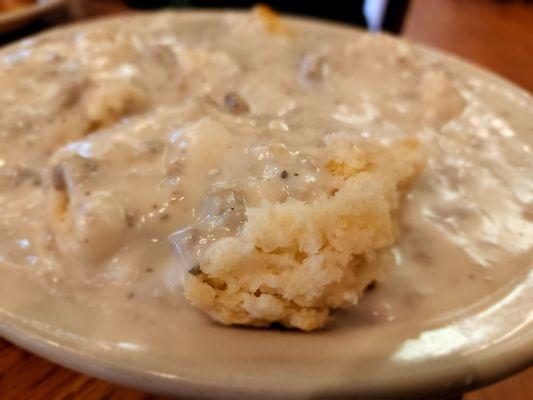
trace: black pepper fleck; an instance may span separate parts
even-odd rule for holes
[[[150,273],[154,271],[154,268],[150,267],[146,268],[145,271],[146,273]]]
[[[96,160],[92,159],[86,159],[85,162],[84,166],[91,172],[95,172],[99,170],[99,166]]]
[[[224,105],[231,113],[236,114],[240,114],[249,112],[249,107],[245,100],[238,94],[234,92],[230,92],[225,95],[224,100]]]
[[[58,191],[62,191],[66,189],[66,185],[63,168],[59,165],[56,165],[53,169],[52,171],[51,178],[53,188]]]
[[[530,203],[530,205],[526,207],[522,210],[522,215],[525,220],[533,222],[533,207]]]
[[[288,172],[285,170],[283,170],[280,175],[282,179],[286,179],[288,176]]]
[[[14,181],[16,185],[18,185],[25,181],[29,181],[35,186],[39,186],[41,183],[41,179],[39,173],[31,169],[24,167],[15,167],[14,171],[15,179]]]
[[[167,173],[169,173],[171,175],[177,175],[182,172],[183,168],[183,163],[178,160],[172,160],[167,167]]]
[[[135,297],[135,293],[133,292],[129,292],[127,296],[129,299],[133,299]]]
[[[160,153],[164,148],[165,146],[163,142],[156,140],[149,140],[144,143],[145,146],[147,150],[150,154],[156,155]]]
[[[200,266],[198,265],[196,265],[193,267],[188,271],[191,275],[196,276],[200,274],[201,273]]]
[[[135,224],[135,215],[131,212],[126,212],[124,216],[125,221],[127,226],[130,228],[134,226]]]
[[[294,173],[294,176],[299,176],[299,173]]]
[[[169,219],[169,213],[165,212],[164,212],[160,214],[159,218],[161,221],[165,221]]]

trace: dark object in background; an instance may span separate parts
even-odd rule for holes
[[[409,5],[409,0],[391,0],[393,1],[388,1],[385,12],[384,17],[382,24],[382,29],[394,33],[398,34],[401,32],[406,13]]]
[[[326,1],[320,0],[267,0],[263,1],[243,0],[126,0],[127,5],[139,8],[157,8],[165,6],[182,7],[215,8],[249,8],[258,3],[267,4],[278,12],[322,18],[365,27],[369,27],[363,11],[364,6],[370,3],[381,3],[375,4],[378,8],[383,7],[383,14],[379,26],[371,26],[375,29],[383,29],[395,33],[400,32],[407,9],[409,0],[330,0]]]
[[[125,0],[125,4],[131,7],[139,8],[144,9],[151,9],[163,7],[167,6],[172,5],[173,2],[168,0]],[[183,2],[185,6],[189,5],[187,1]]]
[[[366,27],[366,22],[363,13],[363,0],[330,0],[326,1],[320,0],[311,0],[301,1],[295,0],[291,1],[287,0],[269,0],[260,2],[268,5],[278,12],[285,13],[310,16],[339,21]],[[222,1],[210,0],[197,0],[189,2],[194,6],[203,7],[208,7],[249,8],[258,3],[257,1],[241,0],[226,0]]]

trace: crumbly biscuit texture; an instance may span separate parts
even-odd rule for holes
[[[324,326],[333,309],[355,306],[366,287],[383,273],[379,267],[380,253],[394,242],[396,234],[395,220],[402,192],[423,162],[418,143],[412,140],[405,140],[386,145],[361,140],[350,134],[339,133],[326,136],[324,168],[328,168],[337,182],[338,189],[333,191],[327,199],[311,203],[290,199],[282,203],[268,203],[247,210],[247,220],[238,236],[221,239],[211,246],[197,269],[185,277],[185,291],[187,299],[223,324],[241,324],[262,327],[277,322],[287,326],[309,331]]]

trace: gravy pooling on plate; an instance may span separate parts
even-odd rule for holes
[[[182,303],[182,275],[203,276],[197,260],[215,239],[235,236],[246,219],[245,210],[292,199],[307,204],[319,203],[334,195],[339,184],[326,167],[327,140],[346,138],[350,151],[369,144],[385,149],[404,143],[420,143],[400,164],[410,177],[422,164],[419,150],[427,156],[426,165],[408,193],[401,210],[398,243],[388,252],[381,243],[374,259],[365,261],[389,273],[364,299],[356,312],[379,322],[435,316],[477,300],[491,293],[530,261],[533,232],[532,210],[531,151],[527,138],[518,137],[529,121],[518,121],[512,108],[476,81],[459,78],[453,70],[403,42],[382,35],[336,35],[329,32],[285,27],[269,16],[227,14],[216,18],[207,16],[177,23],[175,13],[124,18],[125,24],[101,21],[29,39],[0,52],[0,152],[0,268],[23,269],[61,296],[75,296],[80,301],[122,309],[138,302],[169,311]],[[219,321],[264,324],[274,320],[309,330],[322,324],[328,315],[290,321],[272,312],[267,300],[253,306],[263,316],[236,322],[215,311]],[[183,249],[190,239],[190,227],[200,231],[196,248]],[[378,275],[375,271],[359,286],[353,303],[367,284]],[[260,288],[257,298],[277,297]],[[213,288],[230,282],[208,282]],[[205,220],[202,215],[224,217]],[[216,304],[199,304],[204,310]]]

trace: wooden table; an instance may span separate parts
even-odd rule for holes
[[[450,52],[488,68],[521,86],[533,93],[533,1],[494,0],[412,0],[403,29],[403,35],[415,41],[427,44]]]
[[[404,28],[404,35],[414,40],[429,44],[460,55],[497,72],[533,92],[533,6],[520,1],[510,2],[490,0],[412,0]],[[58,366],[14,346],[0,339],[0,400],[150,400],[156,397],[85,376]],[[522,400],[533,399],[533,368],[516,376],[484,389],[465,394],[465,400]],[[124,10],[123,6],[109,1],[92,1],[90,5],[90,14],[119,12]]]

